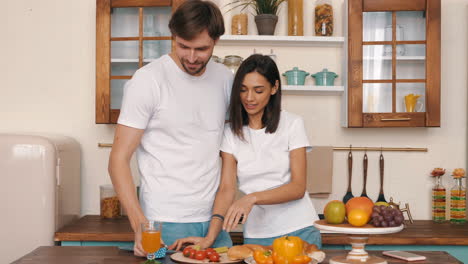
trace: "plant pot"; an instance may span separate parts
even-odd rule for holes
[[[261,35],[274,35],[275,30],[278,19],[278,16],[271,14],[260,14],[256,16],[255,17],[255,22],[257,26],[258,34]]]

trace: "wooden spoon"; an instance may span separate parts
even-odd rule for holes
[[[354,197],[352,193],[351,187],[352,177],[352,164],[353,160],[352,156],[351,147],[350,145],[350,150],[348,154],[348,186],[347,191],[344,197],[343,198],[343,202],[345,203],[349,200]]]
[[[365,197],[370,198],[367,196],[366,189],[367,177],[368,159],[367,154],[365,151],[363,162],[363,173],[364,179],[363,188],[362,192],[361,197]]]
[[[377,201],[378,202],[387,202],[385,198],[383,189],[384,175],[384,159],[382,153],[380,155],[379,167],[380,169],[380,188],[379,195]]]

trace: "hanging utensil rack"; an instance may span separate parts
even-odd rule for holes
[[[405,147],[407,148],[401,147],[359,147],[351,146],[352,151],[405,151],[412,152],[410,151],[417,152],[428,152],[428,148],[415,148]],[[333,150],[338,151],[349,151],[350,147],[334,147]]]

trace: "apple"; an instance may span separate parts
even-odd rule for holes
[[[337,200],[333,200],[329,202],[325,206],[324,210],[324,214],[326,222],[330,224],[339,224],[343,223],[345,219],[346,211],[345,204],[341,201]]]

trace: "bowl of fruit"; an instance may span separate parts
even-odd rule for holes
[[[385,260],[379,257],[368,255],[363,246],[367,243],[368,235],[375,234],[388,234],[400,232],[404,227],[403,223],[404,219],[402,212],[396,207],[379,204],[374,204],[368,197],[355,197],[344,203],[337,200],[331,201],[325,206],[324,213],[325,219],[316,221],[313,225],[321,231],[328,231],[338,233],[348,234],[349,241],[353,249],[347,255],[334,257],[330,263],[350,263],[349,261],[365,262],[370,263],[387,263]]]

